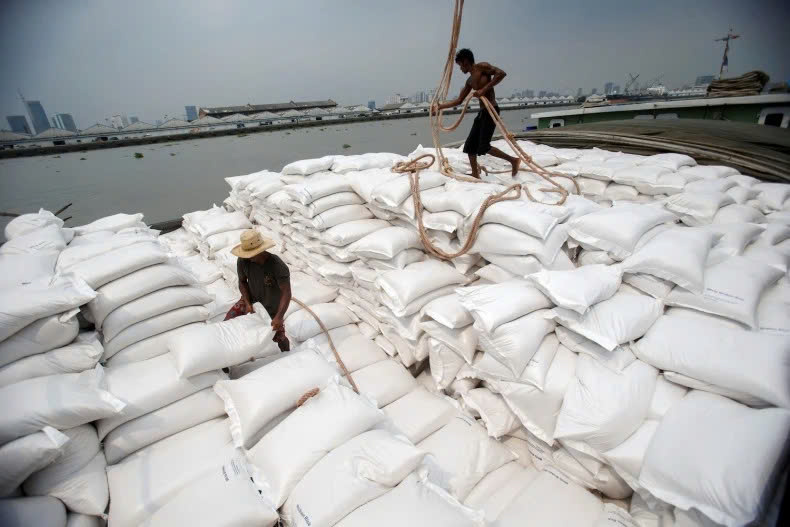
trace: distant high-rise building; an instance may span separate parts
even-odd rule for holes
[[[711,83],[714,79],[714,75],[701,75],[703,76],[698,76],[695,81],[695,85],[707,85]]]
[[[612,93],[616,94],[620,93],[620,89],[621,89],[620,85],[614,85],[612,89]]]
[[[134,116],[130,116],[129,118],[130,124],[133,124],[139,121],[138,117]]]
[[[14,115],[12,116],[7,116],[7,120],[9,125],[12,132],[20,133],[31,134],[31,131],[28,125],[27,118],[23,115]]]
[[[47,116],[40,101],[24,101],[36,134],[41,133],[51,127]]]
[[[185,106],[186,114],[187,121],[192,121],[198,119],[197,109],[196,106],[192,105],[193,106]]]
[[[531,98],[534,97],[534,90],[530,89],[525,89],[524,92],[523,96]]]
[[[583,93],[583,91],[581,87],[579,89],[578,87],[577,93],[577,97],[581,97]]]
[[[538,97],[545,97],[547,92],[545,91],[547,90],[540,90],[538,93]]]
[[[120,129],[124,127],[121,115],[115,115],[111,118],[110,122],[111,127],[118,129]]]
[[[596,89],[598,88],[592,88],[591,94],[594,95],[596,95],[598,90]]]
[[[372,110],[376,108],[376,105],[375,100],[369,100],[367,104],[367,107]]]
[[[129,121],[127,115],[125,114],[121,114],[121,120],[123,127],[125,127],[129,125]]]
[[[604,94],[608,95],[612,93],[613,85],[614,85],[613,82],[609,81],[611,82],[606,82],[604,88]]]
[[[162,120],[156,120],[155,123],[156,126],[160,126],[162,124]]]
[[[60,113],[55,115],[52,119],[53,127],[74,132],[77,132],[77,128],[74,120],[71,114],[64,113]]]

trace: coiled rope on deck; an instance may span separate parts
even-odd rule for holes
[[[409,173],[411,190],[419,234],[426,250],[431,254],[441,259],[450,259],[466,254],[471,248],[476,238],[483,216],[488,208],[498,202],[519,199],[522,187],[530,201],[550,205],[564,205],[569,192],[551,178],[558,177],[570,179],[573,183],[577,194],[581,193],[578,184],[572,176],[552,173],[536,163],[518,144],[514,137],[495,110],[492,103],[484,96],[479,99],[501,133],[503,138],[520,159],[522,166],[520,170],[528,169],[549,183],[552,187],[539,189],[543,192],[560,194],[560,199],[553,203],[544,203],[534,197],[527,186],[516,183],[499,193],[491,195],[483,202],[476,215],[465,243],[456,253],[448,253],[435,246],[430,240],[423,222],[423,205],[420,197],[419,178],[420,171],[430,167],[436,162],[440,173],[455,180],[474,183],[479,183],[483,180],[456,173],[443,153],[440,138],[441,132],[449,132],[459,128],[474,94],[470,94],[464,102],[461,113],[455,122],[445,128],[442,122],[443,111],[438,109],[439,101],[446,100],[451,81],[460,30],[464,0],[455,0],[450,44],[443,72],[429,111],[432,137],[436,155],[425,154],[414,159],[393,165],[392,172]],[[494,171],[481,167],[488,174],[504,173],[508,170]],[[431,157],[431,163],[419,163],[420,159]]]

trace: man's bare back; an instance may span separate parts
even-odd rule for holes
[[[503,70],[486,62],[475,63],[473,53],[468,49],[461,49],[456,55],[456,62],[463,73],[470,74],[458,97],[451,101],[438,104],[437,110],[455,107],[462,103],[472,91],[475,97],[487,99],[498,115],[499,111],[496,101],[494,86],[504,79],[506,74]],[[490,143],[496,124],[481,103],[481,109],[473,124],[471,131],[464,145],[464,150],[468,155],[473,177],[480,178],[477,156],[488,154],[507,161],[511,163],[513,178],[517,175],[521,162],[520,158],[511,156],[494,147]]]

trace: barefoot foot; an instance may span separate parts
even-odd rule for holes
[[[516,176],[519,169],[520,168],[521,160],[520,158],[516,158],[511,164],[512,164],[512,177]]]

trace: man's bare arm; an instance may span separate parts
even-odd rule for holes
[[[439,104],[438,107],[441,111],[442,110],[450,108],[457,106],[462,103],[471,91],[471,87],[468,81],[462,89],[458,97],[454,100],[447,102]]]
[[[482,62],[475,65],[481,70],[481,72],[489,76],[491,80],[484,86],[476,91],[474,95],[479,98],[484,95],[493,87],[500,83],[506,76],[506,72],[497,67],[485,62]]]
[[[245,310],[249,313],[253,312],[250,292],[247,280],[239,278],[239,288],[241,295],[243,301],[245,306]]]
[[[272,328],[275,330],[282,329],[284,316],[290,303],[292,297],[290,284],[290,280],[285,280],[279,284],[281,293],[280,299],[275,317],[272,320]]]

